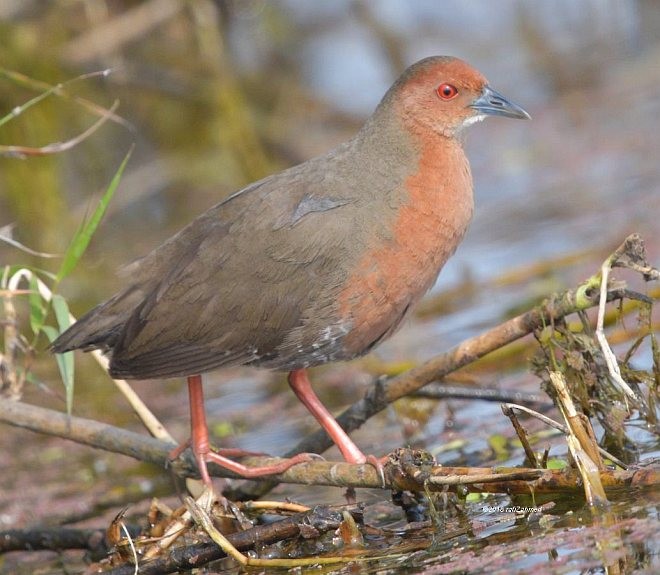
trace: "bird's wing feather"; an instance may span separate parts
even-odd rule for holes
[[[352,190],[327,179],[326,172],[309,163],[263,180],[206,212],[161,248],[140,262],[134,272],[135,278],[143,283],[156,276],[160,280],[151,286],[144,299],[127,320],[114,347],[110,372],[123,377],[166,377],[202,372],[225,364],[256,363],[262,356],[277,356],[286,335],[297,329],[299,342],[293,342],[292,347],[303,344],[305,322],[315,301],[333,301],[326,295],[341,283],[342,267],[348,265],[347,238],[356,241],[347,227],[352,220],[339,213],[354,206]],[[256,268],[252,262],[262,262]]]

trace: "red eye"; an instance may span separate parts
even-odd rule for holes
[[[442,83],[435,91],[442,100],[450,100],[457,96],[458,92],[457,88],[453,85],[448,83]]]

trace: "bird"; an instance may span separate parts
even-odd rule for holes
[[[192,436],[170,455],[175,458],[190,445],[203,482],[212,485],[207,464],[213,462],[246,478],[280,473],[295,464],[309,460],[312,454],[299,454],[274,465],[250,467],[235,460],[236,450],[211,448],[205,413],[202,374],[218,368],[242,365],[287,372],[291,389],[333,440],[348,463],[379,465],[353,442],[314,393],[307,369],[330,362],[345,361],[364,355],[394,333],[414,305],[433,286],[440,271],[461,242],[473,214],[473,184],[469,162],[463,148],[464,130],[489,115],[529,120],[528,112],[493,89],[483,75],[463,60],[449,56],[431,56],[414,63],[393,83],[363,127],[350,139],[322,155],[251,184],[211,207],[170,239],[125,269],[126,283],[118,293],[85,314],[50,345],[53,352],[101,349],[109,358],[109,373],[113,378],[136,379],[187,378]]]

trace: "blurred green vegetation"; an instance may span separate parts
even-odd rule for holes
[[[66,91],[108,108],[116,97],[121,103],[118,113],[136,127],[134,132],[117,125],[107,125],[68,154],[26,158],[0,157],[0,211],[3,223],[14,222],[18,240],[41,251],[61,251],[76,225],[133,141],[140,143],[132,167],[138,174],[115,210],[137,211],[139,218],[150,217],[143,212],[153,212],[152,228],[162,224],[176,228],[191,215],[235,189],[289,163],[265,138],[278,100],[276,79],[269,82],[266,98],[263,88],[238,73],[225,42],[233,16],[212,2],[181,3],[165,23],[154,2],[118,2],[111,8],[99,2],[54,2],[10,22],[0,22],[0,67],[27,75],[35,85],[19,85],[11,78],[0,78],[0,115],[36,96],[41,81],[53,85],[88,71],[112,68],[111,76],[77,83]],[[82,131],[96,118],[65,96],[52,96],[4,126],[0,132],[0,143],[7,145],[42,146],[67,139]],[[274,10],[265,9],[263,33],[274,35],[268,42],[287,37]],[[212,186],[213,190],[197,195],[194,190]],[[119,250],[135,242],[126,236],[126,246],[118,245]],[[93,45],[99,53],[84,53]],[[115,221],[121,229],[127,222]]]

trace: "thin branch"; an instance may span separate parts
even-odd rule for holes
[[[106,542],[105,529],[76,529],[60,527],[45,527],[41,528],[15,529],[0,531],[0,553],[24,550],[32,551],[43,550],[61,551],[67,549],[86,549],[93,553],[95,557],[105,557],[110,550]]]
[[[14,426],[49,435],[71,440],[82,444],[127,456],[163,467],[167,464],[169,452],[176,446],[175,442],[170,443],[142,435],[93,420],[67,415],[61,412],[16,401],[0,401],[0,421]],[[194,474],[194,463],[191,468]]]
[[[82,75],[67,81],[54,85],[27,76],[18,72],[0,67],[0,77],[5,77],[21,86],[27,87],[34,90],[41,90],[44,92],[29,102],[39,101],[45,97],[53,94],[65,99],[71,100],[93,114],[100,117],[108,113],[107,109],[89,100],[77,95],[72,95],[65,89],[75,82],[99,76],[104,77],[109,76],[112,71],[111,69],[107,69]],[[112,113],[109,119],[119,125],[123,126],[132,133],[135,133],[135,127],[127,120],[122,117]],[[10,120],[26,110],[26,104],[14,108],[11,113],[0,120],[0,125],[5,122]]]
[[[355,430],[370,417],[397,399],[414,392],[429,382],[434,381],[500,347],[558,318],[595,304],[599,294],[585,292],[579,298],[574,291],[568,291],[561,296],[547,302],[480,335],[465,341],[452,350],[433,359],[385,383],[379,383],[367,393],[365,397],[346,410],[337,420],[348,433]],[[167,464],[169,451],[175,446],[173,441],[162,442],[94,421],[67,416],[61,413],[16,402],[0,402],[0,421],[42,433],[58,436],[96,447],[123,454],[163,466]],[[304,440],[291,453],[310,452],[323,453],[332,443],[324,432],[316,432]],[[188,451],[185,461],[177,460],[177,471],[182,474],[195,475],[196,471],[194,462]],[[631,295],[625,290],[618,289],[608,293],[608,299],[617,299]],[[275,481],[269,480],[255,485],[261,492],[263,484],[273,485]],[[246,498],[256,498],[252,493]],[[371,466],[366,466],[367,470],[372,470]]]
[[[343,462],[311,461],[297,465],[274,477],[277,482],[363,488],[383,488],[414,491],[423,491],[431,477],[446,479],[434,479],[436,484],[448,482],[447,477],[462,477],[451,484],[473,485],[475,491],[507,493],[552,492],[570,489],[580,491],[580,477],[573,471],[544,470],[512,468],[469,468],[435,467],[432,458],[417,466],[418,457],[407,455],[414,452],[402,449],[396,451],[385,466],[385,485],[376,469],[369,464],[357,465]],[[195,462],[189,450],[172,464],[169,460],[172,444],[105,424],[14,401],[0,402],[0,421],[37,432],[54,435],[83,444],[128,456],[164,467],[170,465],[178,474],[190,476],[196,473]],[[653,468],[621,471],[604,470],[603,483],[606,488],[660,485],[660,472]],[[258,456],[243,459],[245,465],[256,466],[276,464],[282,459]],[[215,476],[239,477],[213,464],[208,470]]]
[[[463,399],[478,400],[494,402],[523,403],[539,405],[543,408],[549,408],[554,405],[548,400],[548,396],[541,393],[529,393],[507,389],[497,389],[477,387],[461,386],[449,386],[438,382],[429,384],[412,394],[414,397],[422,397],[432,399]]]
[[[509,418],[520,441],[525,452],[527,460],[532,464],[534,468],[540,468],[543,466],[540,465],[535,453],[531,446],[529,439],[525,430],[521,424],[514,410],[509,407],[508,404],[502,404],[501,408],[505,416]]]
[[[119,105],[119,101],[115,101],[110,109],[109,109],[93,124],[79,135],[64,142],[57,142],[41,147],[33,147],[10,145],[0,145],[0,156],[20,157],[21,158],[29,156],[42,156],[49,155],[66,151],[76,146],[94,133],[112,116]]]

